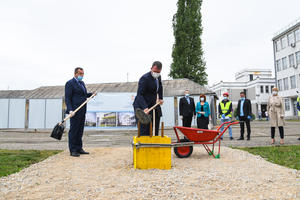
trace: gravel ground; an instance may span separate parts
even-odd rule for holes
[[[63,152],[31,166],[18,173],[0,179],[0,199],[300,199],[300,171],[286,168],[267,162],[259,156],[255,156],[243,151],[222,147],[221,159],[214,159],[208,156],[203,147],[195,147],[192,156],[186,159],[179,159],[172,153],[172,170],[134,170],[132,163],[132,147],[118,147],[114,148],[102,147],[100,148],[88,148],[90,155],[84,155],[79,158],[70,157],[67,151]]]

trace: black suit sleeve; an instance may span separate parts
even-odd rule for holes
[[[182,98],[180,98],[179,107],[179,115],[182,116],[183,114],[183,103]]]
[[[159,77],[158,81],[159,79],[159,90],[158,91],[159,99],[163,99],[163,88],[161,78]]]
[[[192,109],[193,115],[196,115],[195,109],[195,105],[194,100],[195,99],[191,98],[192,102],[191,100],[192,106],[193,111]]]
[[[237,116],[240,117],[240,112],[241,100],[238,101],[237,112]]]
[[[148,105],[145,100],[144,96],[146,92],[146,79],[143,77],[141,77],[138,84],[137,98],[138,98],[140,105],[141,108],[144,109],[148,108]]]
[[[73,91],[72,86],[70,81],[68,81],[65,86],[65,101],[67,108],[66,113],[69,113],[69,111],[74,111],[72,105],[72,95]]]

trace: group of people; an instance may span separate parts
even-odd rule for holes
[[[67,108],[65,113],[72,115],[68,137],[70,156],[78,157],[82,154],[90,154],[82,148],[82,138],[83,134],[86,110],[86,104],[75,115],[74,110],[82,104],[93,93],[88,93],[83,81],[84,73],[83,68],[77,67],[74,72],[74,77],[65,84],[65,100]],[[133,104],[134,112],[137,108],[144,110],[144,112],[152,116],[153,110],[149,112],[149,108],[158,103],[160,104],[155,109],[155,135],[158,135],[160,120],[162,113],[160,105],[163,105],[163,88],[160,74],[162,69],[162,63],[158,61],[155,61],[148,72],[141,77],[138,83],[137,95],[136,96]],[[184,97],[180,98],[179,107],[179,114],[182,121],[182,125],[186,127],[190,127],[193,119],[197,118],[197,128],[202,129],[208,129],[209,123],[211,118],[210,105],[206,100],[206,96],[203,94],[200,95],[199,100],[195,105],[194,99],[190,95],[189,90],[184,90]],[[275,128],[278,127],[281,139],[279,143],[284,144],[284,130],[283,126],[285,125],[284,116],[284,106],[283,99],[278,94],[278,89],[273,87],[272,94],[268,101],[267,111],[271,127],[271,144],[274,144],[275,140]],[[245,123],[247,128],[247,140],[250,140],[251,132],[250,122],[252,117],[251,101],[245,97],[245,93],[240,91],[240,99],[237,106],[236,119],[240,121],[240,136],[237,140],[244,140],[244,129]],[[229,99],[229,94],[224,92],[223,97],[218,106],[218,111],[221,123],[232,121],[234,117],[232,113],[232,103]],[[140,131],[140,135],[145,136],[150,135],[150,126],[141,124]],[[229,134],[230,140],[233,140],[232,131],[231,127],[229,127]],[[297,102],[297,107],[300,113],[299,96]],[[224,127],[220,128],[222,132]]]

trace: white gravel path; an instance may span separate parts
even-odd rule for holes
[[[121,148],[89,148],[91,155],[84,155],[79,158],[70,157],[67,151],[58,154],[17,173],[0,179],[0,199],[73,199],[195,199],[300,199],[300,171],[286,168],[268,162],[261,158],[239,150],[222,147],[221,159],[214,159],[208,156],[202,147],[196,147],[191,157],[186,159],[179,159],[172,152],[172,170],[134,170],[132,166],[132,150],[129,146]]]

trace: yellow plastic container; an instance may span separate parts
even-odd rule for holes
[[[133,155],[134,169],[171,169],[171,147],[142,147],[138,148],[137,149],[135,145],[133,147]],[[142,136],[138,137],[134,137],[133,140],[134,144],[142,143],[151,144],[149,143],[164,144],[171,144],[171,138],[166,136],[163,137],[159,136],[152,136],[154,137],[146,136]]]

